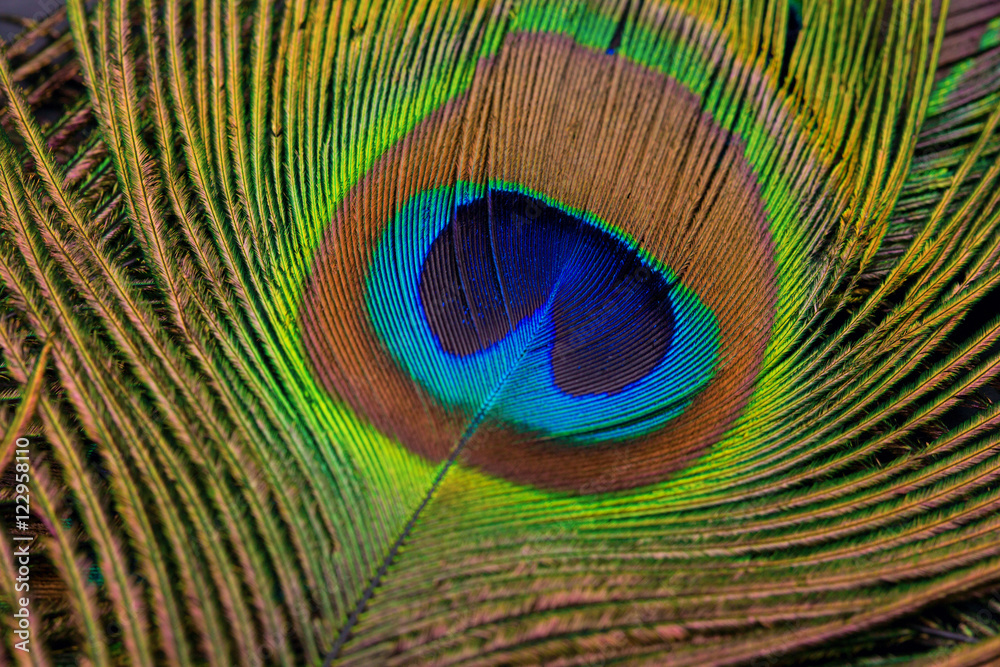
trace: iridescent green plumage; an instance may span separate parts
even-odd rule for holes
[[[41,31],[23,36],[0,62],[5,138],[0,146],[0,272],[6,315],[0,328],[8,444],[24,433],[37,445],[31,476],[39,555],[59,603],[39,611],[32,654],[18,652],[8,631],[4,651],[26,665],[88,660],[91,664],[679,664],[990,664],[1000,658],[1000,608],[983,595],[1000,587],[1000,460],[995,399],[1000,330],[994,304],[1000,275],[1000,8],[973,0],[946,2],[423,2],[71,0],[46,52],[31,50]],[[9,540],[0,542],[0,601],[12,604],[16,571]],[[941,605],[970,601],[977,618],[963,625]],[[946,613],[940,649],[919,641]],[[40,106],[56,98],[62,119],[43,123]]]

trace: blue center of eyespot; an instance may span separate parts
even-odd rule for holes
[[[446,405],[474,411],[489,403],[491,418],[559,440],[585,444],[632,437],[653,431],[681,413],[712,377],[718,349],[718,327],[713,313],[667,269],[641,252],[629,238],[585,212],[574,211],[502,183],[485,187],[463,183],[414,195],[390,223],[374,254],[366,295],[372,323],[394,359],[433,396]]]

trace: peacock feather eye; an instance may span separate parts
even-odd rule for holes
[[[0,665],[372,667],[542,665],[984,667],[1000,663],[1000,3],[979,0],[68,0],[39,3],[0,55],[0,517],[0,615]]]
[[[613,54],[578,45],[566,37],[514,33],[497,52],[481,60],[467,92],[431,113],[374,164],[342,201],[318,251],[302,307],[304,344],[324,387],[407,448],[437,463],[446,460],[462,441],[461,463],[507,479],[543,487],[580,490],[608,489],[608,468],[641,463],[641,472],[613,481],[612,488],[629,488],[664,479],[715,443],[743,410],[770,336],[776,304],[775,252],[762,194],[739,137],[719,125],[677,79]],[[699,138],[714,160],[665,159],[637,150],[610,158],[600,146],[672,145],[689,135]],[[466,135],[482,116],[496,118],[512,159],[486,156],[478,164]],[[518,62],[559,61],[559,87],[524,77]],[[584,131],[602,105],[620,105],[623,124],[600,131]],[[424,169],[423,177],[402,183],[383,176]],[[348,277],[338,267],[351,260],[359,262]],[[532,136],[528,125],[550,128],[545,136]],[[610,99],[605,85],[613,80],[616,94]],[[713,180],[712,194],[704,194],[704,181]]]

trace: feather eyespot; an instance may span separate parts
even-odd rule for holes
[[[508,40],[497,55],[481,62],[469,90],[428,116],[381,158],[343,199],[316,257],[302,312],[304,344],[325,387],[405,447],[435,462],[447,459],[461,442],[458,463],[524,483],[590,493],[609,467],[627,465],[632,472],[611,484],[617,489],[651,483],[684,466],[721,436],[746,403],[769,335],[775,300],[773,248],[759,191],[739,141],[702,112],[696,96],[668,77],[556,36],[524,35]],[[666,115],[645,129],[624,124],[607,144],[626,147],[653,138],[653,145],[670,146],[677,133],[694,134],[716,162],[656,158],[653,162],[603,154],[590,111],[613,102],[639,111],[667,96]],[[558,97],[543,82],[525,83],[513,63],[530,58],[567,59]],[[487,147],[470,140],[491,117],[503,117],[506,124]],[[707,169],[722,170],[710,198],[700,194]],[[614,98],[594,80],[618,80]],[[530,127],[551,127],[547,137],[534,137]]]

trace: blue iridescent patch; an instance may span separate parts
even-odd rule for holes
[[[436,399],[447,405],[494,418],[514,427],[581,444],[605,442],[647,434],[682,413],[696,393],[712,379],[719,345],[719,330],[714,314],[672,273],[620,232],[586,212],[576,211],[508,184],[475,185],[461,182],[456,186],[426,191],[409,200],[390,223],[375,253],[365,292],[372,324],[395,360]]]

